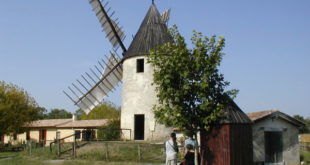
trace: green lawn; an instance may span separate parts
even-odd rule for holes
[[[65,165],[121,165],[152,164],[150,163],[159,165],[164,163],[165,155],[164,157],[162,146],[154,145],[156,146],[145,144],[138,144],[140,145],[129,143],[109,143],[107,151],[107,147],[106,143],[99,142],[95,142],[79,149],[78,148],[76,160],[69,157],[65,159],[61,159],[56,156],[56,151],[55,146],[51,152],[49,148],[50,147],[32,149],[30,154],[30,150],[28,149],[22,152],[10,152],[0,153],[0,165]],[[139,161],[138,150],[140,151],[140,159]],[[107,160],[106,150],[108,153],[108,158]]]
[[[6,154],[0,153],[0,156],[3,157],[3,155],[13,155],[16,157],[11,157],[3,159],[0,159],[0,165],[129,165],[144,164],[146,163],[128,162],[108,162],[104,161],[86,160],[46,160],[39,157],[30,156],[26,156],[21,153],[15,154],[17,153],[10,154],[4,153]]]
[[[0,160],[6,159],[18,156],[20,154],[17,152],[0,152]]]
[[[304,161],[310,163],[310,153],[308,152],[301,152],[301,155],[304,157]]]

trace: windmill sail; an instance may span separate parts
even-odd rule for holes
[[[108,3],[107,3],[103,6],[100,0],[89,0],[90,5],[91,3],[92,8],[96,15],[103,29],[103,30],[106,34],[106,36],[109,40],[113,46],[113,47],[117,49],[120,46],[123,50],[123,52],[126,52],[126,49],[122,41],[125,39],[125,35],[121,28],[119,26],[116,20],[111,19],[112,15],[113,17],[114,11],[109,17],[108,13],[110,9],[110,8],[107,10],[104,9],[106,8]]]
[[[170,18],[171,9],[170,9],[166,11],[161,14],[161,18],[164,23],[168,23],[168,22]]]
[[[111,56],[105,60],[97,61],[103,71],[102,73],[99,68],[95,65],[96,72],[91,68],[92,75],[97,78],[93,78],[90,73],[84,73],[87,74],[82,76],[84,83],[88,84],[89,88],[87,88],[80,80],[76,80],[80,86],[78,86],[72,82],[73,90],[70,86],[69,89],[76,99],[75,99],[65,91],[64,92],[74,103],[87,113],[89,113],[93,108],[101,103],[105,97],[107,97],[110,92],[117,86],[120,81],[121,83],[122,75],[122,60],[118,56],[111,52]],[[81,91],[81,87],[82,87],[86,92]]]

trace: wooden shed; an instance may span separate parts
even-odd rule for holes
[[[253,165],[253,158],[252,135],[252,122],[244,112],[238,107],[234,101],[227,96],[226,99],[225,114],[222,120],[212,126],[212,128],[208,131],[201,131],[201,147],[202,165]]]

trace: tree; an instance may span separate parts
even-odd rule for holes
[[[69,112],[63,109],[51,109],[51,111],[50,112],[46,114],[44,118],[47,119],[61,119],[72,118],[72,114]]]
[[[306,124],[305,125],[305,126],[299,130],[299,133],[310,133],[310,118],[305,118],[302,116],[298,115],[294,115],[293,118],[294,118]]]
[[[87,114],[81,109],[79,109],[75,111],[76,118],[77,120],[81,120],[83,115],[84,116]]]
[[[89,114],[84,113],[84,111],[79,110],[75,112],[77,112],[81,115],[81,119],[83,120],[92,119],[109,119],[109,120],[106,125],[103,126],[99,128],[97,132],[98,136],[98,139],[103,140],[119,140],[120,138],[121,133],[120,128],[120,108],[116,107],[115,105],[111,103],[105,102],[100,105],[95,107]]]
[[[82,112],[81,118],[82,120],[93,119],[116,119],[120,117],[120,109],[118,108],[114,105],[110,103],[104,102],[106,103],[104,103],[100,105],[95,107],[89,114],[83,113]]]
[[[153,64],[154,72],[153,74],[154,78],[153,83],[156,88],[159,104],[154,106],[153,111],[158,122],[166,125],[180,128],[184,130],[190,130],[195,132],[208,130],[212,123],[217,122],[223,114],[224,104],[223,96],[227,94],[232,97],[236,95],[237,90],[233,90],[225,91],[225,88],[229,86],[229,82],[225,81],[223,74],[220,74],[218,69],[223,56],[222,50],[225,45],[225,40],[222,36],[217,40],[216,36],[209,37],[205,37],[200,33],[194,31],[191,40],[193,45],[192,48],[188,48],[184,38],[179,32],[175,25],[170,31],[173,38],[173,42],[164,45],[152,50],[147,58],[149,63]]]
[[[12,84],[8,84],[3,81],[0,81],[0,135],[7,134],[13,134],[20,133],[24,131],[24,124],[41,118],[45,110],[44,108],[38,106],[36,102],[26,91],[21,88],[17,86]]]
[[[120,124],[120,120],[119,118],[117,119],[112,119],[109,121],[108,121],[107,125],[103,126],[99,128],[97,133],[98,135],[98,139],[103,140],[111,141],[112,140],[117,141],[115,140],[120,140],[121,131]]]

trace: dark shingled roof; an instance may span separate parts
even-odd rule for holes
[[[238,106],[228,95],[224,94],[225,106],[225,113],[222,120],[221,121],[222,124],[251,124],[252,122],[251,120]]]
[[[168,29],[165,23],[162,21],[161,16],[155,5],[156,4],[152,4],[149,9],[147,14],[142,23],[130,46],[125,54],[125,58],[133,57],[134,56],[145,55],[149,54],[149,50],[156,48],[156,47],[172,41],[172,36],[168,33]]]

